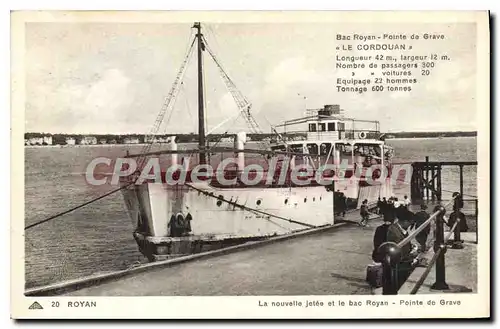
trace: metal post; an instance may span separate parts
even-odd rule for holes
[[[426,156],[425,161],[426,161],[425,168],[425,190],[426,200],[429,200],[429,178],[429,156]]]
[[[463,196],[463,165],[461,165],[459,166],[460,170],[460,181],[459,179],[460,185],[460,195]]]
[[[421,166],[420,165],[419,170],[420,175],[419,173],[420,178],[419,182],[420,190],[421,200],[424,200],[425,193],[424,190],[424,177],[423,166]]]
[[[435,170],[434,166],[432,166],[431,171],[431,185],[432,189],[431,194],[432,201],[434,202],[436,198],[436,192],[435,175]]]
[[[455,227],[454,234],[454,239],[452,245],[452,249],[463,249],[464,247],[461,239],[460,220],[465,220],[465,216],[463,219],[457,218],[457,223]],[[457,211],[458,214],[460,214],[460,211]]]
[[[192,26],[198,30],[196,36],[197,40],[198,70],[198,139],[199,139],[198,143],[200,151],[204,151],[206,147],[205,125],[204,106],[203,67],[203,51],[205,47],[202,40],[201,24],[197,22]],[[199,152],[199,164],[206,164],[206,154],[203,152]]]
[[[436,269],[436,279],[435,283],[431,287],[431,289],[438,290],[445,290],[449,289],[445,279],[445,257],[446,247],[444,239],[444,220],[443,218],[446,211],[444,207],[438,206],[434,209],[435,211],[439,210],[440,212],[436,218],[435,238],[434,247],[434,251],[435,253],[442,249],[443,250],[437,259],[435,267]]]
[[[412,171],[411,184],[410,188],[411,190],[411,194],[410,196],[413,204],[420,200],[419,182],[418,178],[418,174],[417,167],[415,163],[412,163]]]
[[[331,190],[333,194],[333,225],[335,222],[335,190],[335,176],[336,178],[338,173],[336,172],[333,177],[332,179],[332,183]]]
[[[383,295],[397,295],[399,288],[399,279],[398,266],[401,260],[401,250],[396,243],[392,242],[386,242],[381,245],[378,249],[378,253],[380,254],[382,259],[383,273],[382,281]]]
[[[441,165],[439,165],[437,171],[437,175],[436,179],[437,181],[437,201],[442,201],[442,183],[441,178],[442,170]]]
[[[475,210],[476,226],[475,234],[476,236],[476,245],[478,242],[478,199],[476,199],[475,202]]]

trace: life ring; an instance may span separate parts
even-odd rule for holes
[[[358,135],[360,139],[365,139],[367,136],[366,132],[363,131],[358,134]]]

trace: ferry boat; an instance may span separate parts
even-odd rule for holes
[[[365,178],[377,178],[377,170],[365,175],[362,169],[376,167],[389,173],[393,149],[385,144],[377,121],[356,120],[345,116],[339,105],[326,105],[320,109],[309,110],[305,117],[286,121],[271,128],[277,140],[273,143],[266,142],[261,148],[247,148],[247,133],[239,132],[234,135],[234,147],[220,147],[218,142],[207,143],[204,114],[203,53],[207,51],[216,64],[242,115],[253,133],[261,132],[259,125],[252,117],[248,100],[239,92],[211,50],[201,31],[201,23],[195,23],[193,27],[196,32],[189,50],[163,107],[147,140],[153,140],[166,112],[173,107],[173,101],[181,83],[187,62],[197,47],[198,62],[198,148],[193,150],[179,150],[175,137],[170,138],[170,149],[150,153],[150,145],[146,145],[140,154],[127,156],[137,158],[140,167],[145,165],[148,157],[163,154],[170,158],[170,165],[182,168],[174,172],[162,171],[160,182],[152,180],[137,184],[137,174],[121,179],[123,197],[134,228],[134,237],[141,253],[151,261],[180,256],[314,228],[335,224],[334,206],[337,196],[344,195],[348,205],[356,209],[364,199],[374,203],[380,197],[392,196],[391,186],[389,178],[367,183]],[[215,165],[234,158],[233,162],[220,171],[207,172],[203,179],[196,181],[191,180],[195,165]],[[295,181],[291,175],[298,168],[313,168],[304,172]],[[186,180],[179,183],[168,182],[168,176],[179,178],[184,172]],[[306,127],[300,134],[290,134],[289,129],[295,126]],[[334,168],[343,163],[343,170],[319,170],[329,165]],[[362,173],[359,179],[352,179],[358,170]],[[245,171],[251,164],[255,170]],[[335,179],[342,175],[345,179]]]

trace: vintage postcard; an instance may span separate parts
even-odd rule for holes
[[[12,265],[11,314],[16,319],[74,318],[155,319],[206,319],[490,318],[489,113],[490,41],[488,12],[265,12],[96,11],[82,12],[19,11],[11,13],[12,176],[11,261]]]

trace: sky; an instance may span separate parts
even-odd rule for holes
[[[252,113],[264,132],[270,132],[270,125],[303,116],[306,108],[319,108],[326,104],[340,104],[347,116],[363,119],[380,121],[382,131],[443,131],[476,130],[476,27],[470,23],[428,24],[391,24],[311,23],[253,23],[231,24],[203,23],[203,30],[209,44],[238,88],[252,102]],[[190,24],[126,23],[48,23],[26,23],[25,46],[26,89],[25,118],[25,130],[29,132],[68,133],[147,133],[151,129],[181,65],[193,32]],[[424,33],[444,33],[445,40],[404,41],[414,49],[404,53],[410,55],[447,54],[452,60],[436,63],[430,76],[418,76],[419,83],[412,86],[412,92],[354,93],[339,93],[336,89],[336,78],[349,77],[346,72],[336,68],[337,34]],[[208,53],[204,51],[207,132],[226,120],[215,132],[248,130]],[[173,110],[167,113],[159,133],[188,133],[197,131],[197,101],[196,58],[192,57]],[[377,52],[355,52],[351,55],[376,55]]]

